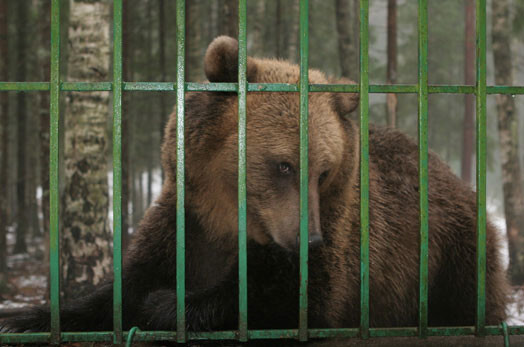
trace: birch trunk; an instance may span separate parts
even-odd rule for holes
[[[500,153],[502,169],[504,204],[510,260],[509,267],[509,274],[514,284],[524,284],[524,199],[521,170],[519,158],[518,118],[514,98],[510,95],[496,95]],[[509,5],[508,0],[498,0],[492,2],[492,37],[496,83],[500,85],[513,85],[511,47],[511,29]]]
[[[69,93],[67,99],[65,117],[65,173],[66,179],[63,220],[62,257],[63,286],[66,297],[87,293],[111,271],[111,234],[109,226],[108,211],[107,158],[108,141],[106,133],[107,123],[110,118],[109,109],[109,94],[101,92]],[[109,1],[80,1],[70,0],[70,12],[68,70],[67,81],[104,81],[108,79],[110,55],[110,33],[109,20],[111,13],[111,7]]]

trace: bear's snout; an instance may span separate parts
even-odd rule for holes
[[[316,248],[323,245],[323,238],[321,233],[310,233],[308,239],[309,248]],[[297,234],[295,247],[295,251],[298,251],[300,247],[300,236],[298,232]]]

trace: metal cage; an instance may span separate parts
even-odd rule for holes
[[[486,86],[486,0],[476,0],[476,85],[428,85],[428,0],[418,0],[418,83],[414,85],[369,85],[368,34],[369,0],[360,0],[360,81],[359,85],[308,84],[308,0],[300,0],[300,81],[298,85],[247,83],[246,10],[248,0],[239,0],[239,58],[238,83],[191,83],[185,81],[185,1],[177,1],[176,25],[177,75],[175,82],[126,82],[122,80],[122,0],[113,0],[113,82],[62,82],[60,72],[60,0],[52,0],[51,17],[51,77],[49,82],[0,82],[0,91],[50,91],[50,255],[51,331],[43,333],[0,334],[0,343],[49,343],[93,341],[121,343],[126,340],[142,341],[237,340],[290,338],[305,341],[309,338],[394,337],[460,336],[465,335],[503,335],[509,345],[509,335],[524,335],[524,326],[485,326],[486,228],[486,94],[524,94],[524,86]],[[122,330],[122,273],[121,200],[122,174],[121,147],[122,93],[126,91],[153,91],[176,92],[177,114],[184,114],[185,91],[237,92],[238,96],[239,138],[238,176],[239,254],[239,317],[238,330],[207,332],[186,331],[185,309],[184,138],[184,117],[177,117],[177,279],[177,331],[138,331],[135,327],[129,331]],[[59,148],[59,96],[61,91],[111,91],[113,96],[113,184],[114,249],[113,331],[101,332],[61,332],[59,302],[59,233],[58,196],[59,176],[58,164]],[[264,92],[300,92],[300,274],[299,317],[297,329],[279,330],[248,330],[247,293],[246,200],[246,96],[249,91]],[[308,93],[315,92],[360,93],[360,126],[361,184],[360,277],[361,283],[360,328],[308,329],[308,266]],[[420,256],[419,327],[391,328],[369,328],[369,155],[368,137],[369,93],[409,93],[418,95],[418,119],[420,210]],[[476,326],[446,327],[428,327],[428,316],[428,95],[437,93],[458,94],[474,94],[476,98],[477,273]]]

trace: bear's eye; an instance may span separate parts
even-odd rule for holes
[[[325,180],[328,176],[329,175],[329,171],[324,171],[319,177],[319,185],[322,185]]]
[[[287,176],[293,173],[293,169],[290,163],[286,162],[282,162],[278,164],[278,169],[280,174],[284,176]]]

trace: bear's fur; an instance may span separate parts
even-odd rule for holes
[[[236,93],[188,93],[185,106],[186,180],[186,307],[188,328],[195,330],[236,329],[238,313],[237,229],[238,106]],[[296,247],[299,228],[299,97],[297,93],[264,93],[247,94],[247,162],[248,292],[249,329],[297,328],[299,271]],[[309,194],[310,236],[317,241],[310,247],[309,270],[309,327],[358,327],[360,314],[360,199],[359,182],[360,156],[358,124],[346,117],[358,104],[358,94],[309,93]],[[418,321],[419,263],[419,199],[418,150],[416,142],[396,130],[373,127],[369,131],[370,323],[372,327],[416,326]],[[433,152],[429,154],[429,325],[474,325],[476,297],[476,195]],[[166,129],[162,153],[165,181],[161,195],[145,215],[124,260],[123,281],[124,329],[136,326],[148,330],[176,330],[176,116],[173,112]],[[112,330],[112,285],[108,282],[91,295],[61,307],[62,330]],[[500,254],[496,230],[487,223],[486,321],[496,325],[504,319],[508,288]],[[205,56],[205,72],[210,82],[237,82],[237,40],[220,36],[212,42]],[[296,84],[299,80],[299,67],[284,61],[248,58],[248,82]],[[41,307],[3,323],[4,332],[49,330],[49,310]],[[328,83],[323,73],[310,69],[310,83]]]

